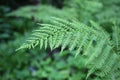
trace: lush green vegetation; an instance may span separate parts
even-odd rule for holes
[[[28,0],[28,6],[27,1],[23,4],[27,6],[22,5],[18,7],[10,6],[10,4],[0,5],[0,17],[1,15],[0,22],[0,76],[0,80],[120,80],[120,10],[120,0],[62,0],[34,0],[31,2]],[[17,4],[17,1],[12,0]],[[2,3],[5,2],[1,0]]]

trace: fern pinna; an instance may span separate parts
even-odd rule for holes
[[[39,45],[40,49],[50,47],[51,49],[52,50],[60,46],[61,46],[61,53],[66,47],[71,51],[75,51],[75,57],[77,57],[77,55],[81,55],[83,57],[87,59],[85,63],[86,67],[89,70],[85,78],[89,80],[90,75],[95,74],[101,80],[118,80],[120,79],[120,75],[118,75],[120,72],[119,68],[120,64],[120,61],[119,56],[116,52],[114,48],[114,44],[112,44],[112,40],[110,38],[109,34],[106,32],[95,23],[96,22],[91,21],[91,27],[83,24],[78,21],[74,20],[69,21],[58,18],[51,18],[51,20],[49,24],[40,24],[40,28],[36,30],[34,30],[31,36],[26,41],[19,49],[28,48],[30,49],[35,47]]]

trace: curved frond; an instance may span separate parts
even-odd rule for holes
[[[94,73],[99,74],[98,76],[100,77],[104,77],[111,73],[111,70],[114,72],[116,68],[118,68],[119,65],[118,64],[114,70],[111,69],[117,64],[115,63],[118,61],[118,57],[116,53],[114,52],[112,44],[110,42],[110,38],[108,34],[97,25],[93,22],[92,21],[93,27],[91,27],[88,26],[83,24],[78,21],[73,20],[69,21],[58,18],[51,18],[51,20],[49,24],[40,24],[40,28],[39,28],[36,30],[34,30],[31,36],[19,49],[28,48],[30,49],[35,47],[39,45],[40,47],[40,49],[45,48],[45,49],[50,47],[51,49],[51,50],[60,46],[61,46],[61,51],[64,51],[65,48],[69,48],[67,49],[70,50],[75,51],[75,57],[77,57],[77,55],[81,55],[86,56],[86,66],[89,70],[86,79],[89,78],[90,75]],[[98,26],[96,27],[93,26]],[[100,72],[97,72],[98,71]]]

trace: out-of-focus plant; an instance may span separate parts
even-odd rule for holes
[[[119,16],[120,18],[119,11],[119,0],[112,0],[108,1],[102,0],[64,0],[64,5],[59,9],[54,7],[50,5],[54,0],[38,0],[39,4],[32,6],[25,6],[5,15],[6,19],[0,19],[2,26],[0,30],[1,37],[0,54],[0,79],[3,80],[41,80],[86,80],[84,79],[93,80],[119,80],[120,78],[120,40],[120,27]],[[26,49],[15,52],[14,50],[23,42],[26,37],[21,37],[21,35],[26,34],[28,38],[30,33],[27,30],[39,25],[34,24],[39,22],[40,26],[37,30],[34,30],[32,36],[19,48],[29,48],[31,49]],[[55,2],[61,1],[63,0],[55,0]],[[6,8],[5,12],[9,10],[9,8]],[[54,16],[59,18],[49,18]],[[6,22],[9,27],[5,28],[6,26]],[[32,47],[36,47],[35,49],[31,50]],[[48,5],[42,5],[42,3],[47,4]],[[12,17],[16,17],[16,18],[12,20]],[[61,52],[57,48],[61,48]],[[41,49],[38,48],[39,44]],[[18,54],[12,54],[16,52]],[[4,39],[8,39],[7,41]],[[16,40],[14,39],[19,38]],[[59,7],[59,5],[56,6]],[[6,36],[7,33],[7,38]]]
[[[70,9],[64,9],[60,10],[56,8],[49,5],[40,5],[36,6],[30,6],[22,7],[19,9],[13,12],[8,14],[8,16],[25,17],[24,18],[32,19],[38,21],[43,21],[43,22],[47,21],[48,22],[49,21],[49,17],[52,16],[61,17],[62,18],[71,19],[76,17],[76,13],[74,13],[74,10]]]

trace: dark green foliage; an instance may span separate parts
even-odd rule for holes
[[[32,6],[25,6],[5,15],[6,19],[4,20],[1,19],[2,25],[6,25],[5,22],[10,25],[13,25],[14,27],[6,28],[10,30],[11,35],[6,29],[0,28],[1,34],[5,34],[5,36],[1,36],[0,40],[5,43],[1,43],[0,54],[0,79],[3,80],[119,80],[120,78],[120,20],[119,22],[120,14],[119,7],[120,0],[112,0],[108,1],[104,0],[64,0],[64,4],[62,5],[62,9],[56,8],[48,4],[51,4],[52,0],[42,0],[38,1],[41,2],[40,5]],[[29,31],[36,26],[40,26],[33,30],[32,35]],[[5,21],[13,17],[17,17],[9,22]],[[42,5],[41,3],[48,3],[46,5]],[[22,37],[23,33],[27,36]],[[15,49],[20,50],[15,52]],[[6,38],[6,34],[9,35]],[[18,54],[12,54],[16,52]],[[23,44],[24,39],[26,40]],[[7,41],[4,39],[8,39]],[[56,0],[54,1],[60,1]],[[59,7],[59,5],[56,6]],[[34,24],[37,23],[37,25]],[[12,38],[11,36],[12,33]]]
[[[39,80],[37,79],[43,80],[43,78],[46,78],[50,80],[62,80],[70,78],[70,80],[79,79],[85,79],[85,74],[82,73],[84,69],[84,62],[85,60],[80,56],[75,59],[73,55],[68,53],[69,52],[63,52],[63,54],[53,54],[54,60],[44,51],[40,51],[38,47],[38,49],[28,51],[22,50],[16,53],[14,50],[20,45],[20,42],[24,40],[19,38],[20,39],[13,42],[12,41],[7,44],[7,47],[6,44],[0,44],[3,46],[0,50],[0,69],[1,74],[0,77],[1,80],[9,80],[7,79],[14,80],[18,79],[23,80],[23,79],[30,80]],[[81,74],[82,74],[80,78],[79,75]],[[57,74],[60,76],[55,76]],[[13,49],[9,48],[12,47]],[[75,61],[76,59],[77,61],[77,62]],[[6,52],[4,51],[7,50]],[[78,66],[81,65],[83,66]],[[79,61],[79,65],[78,63]],[[17,44],[19,45],[16,45]],[[13,54],[14,53],[16,54]],[[78,72],[79,71],[81,72]],[[75,75],[76,74],[78,75]]]

